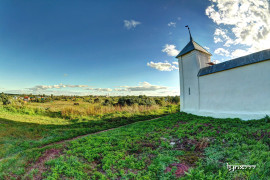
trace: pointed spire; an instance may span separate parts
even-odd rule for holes
[[[184,26],[187,27],[189,32],[190,37],[190,41],[193,41],[191,34],[190,29],[188,25]]]

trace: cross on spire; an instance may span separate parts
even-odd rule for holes
[[[192,41],[193,40],[191,34],[190,29],[188,25],[184,26],[187,27],[189,32],[190,37],[190,41]]]

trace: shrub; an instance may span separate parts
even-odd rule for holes
[[[2,91],[0,99],[2,101],[3,105],[6,105],[11,104],[11,103],[7,95],[5,95]]]
[[[265,121],[266,123],[270,123],[270,117],[267,115],[266,114]]]

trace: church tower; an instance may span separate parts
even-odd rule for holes
[[[200,69],[209,66],[211,54],[205,49],[193,40],[188,26],[187,26],[189,31],[190,39],[189,43],[184,47],[176,57],[178,60],[179,65],[180,85],[180,107],[181,111],[187,112],[198,111],[200,108],[200,97],[199,80],[198,73]]]

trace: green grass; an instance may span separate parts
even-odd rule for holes
[[[98,115],[89,117],[85,119],[74,119],[72,120],[60,118],[52,118],[47,116],[35,115],[28,115],[24,113],[20,114],[21,113],[10,112],[5,109],[0,109],[0,158],[4,158],[11,155],[22,151],[27,149],[32,148],[43,146],[47,144],[71,138],[81,135],[92,133],[108,129],[117,127],[139,121],[150,119],[157,117],[163,116],[167,114],[179,111],[179,106],[173,105],[174,106],[164,107],[156,111],[147,112],[143,113],[130,113],[126,112],[106,114]]]
[[[208,117],[201,117],[183,113],[177,113],[152,121],[140,122],[113,130],[71,141],[64,144],[40,149],[36,148],[29,149],[25,151],[0,162],[0,179],[10,179],[19,177],[28,178],[39,176],[48,179],[162,179],[225,179],[248,179],[252,180],[261,179],[269,179],[270,175],[270,153],[269,149],[270,143],[270,123],[269,118],[255,121],[242,121],[238,119],[216,119]],[[52,159],[44,161],[45,170],[38,174],[39,169],[30,169],[36,164],[41,161],[48,152],[48,149],[60,151],[60,153]],[[256,169],[228,171],[225,163],[244,165],[256,165]],[[179,169],[175,165],[176,163],[186,165],[190,170],[184,175],[177,178],[175,174],[179,173]],[[107,122],[102,125],[107,125]]]

